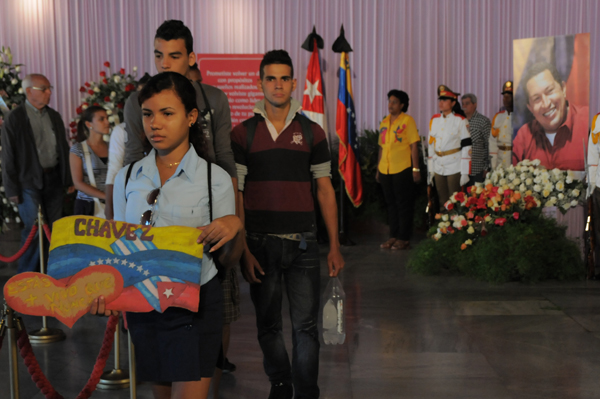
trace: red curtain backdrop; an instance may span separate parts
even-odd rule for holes
[[[491,118],[501,105],[501,84],[512,77],[512,39],[591,32],[591,88],[600,87],[600,47],[597,41],[600,37],[600,2],[595,0],[311,0],[126,0],[81,1],[77,0],[0,0],[0,45],[11,46],[16,62],[25,64],[24,73],[37,72],[46,74],[56,88],[51,106],[59,110],[67,123],[73,117],[80,100],[79,86],[87,80],[96,80],[104,62],[108,60],[116,68],[138,66],[140,76],[145,72],[156,73],[153,62],[153,39],[156,28],[166,19],[181,19],[190,27],[195,39],[195,51],[201,53],[262,53],[271,49],[283,48],[291,53],[298,82],[295,98],[301,101],[304,84],[304,74],[311,55],[299,47],[315,25],[327,46],[321,53],[329,115],[335,110],[339,56],[330,50],[342,23],[354,51],[351,58],[358,130],[376,127],[387,111],[386,93],[393,88],[402,89],[410,95],[409,113],[414,117],[421,134],[426,134],[429,118],[437,112],[436,89],[441,82],[462,93],[473,92],[479,97],[479,111]],[[600,111],[598,90],[590,90],[590,115]],[[335,130],[330,119],[330,132]]]

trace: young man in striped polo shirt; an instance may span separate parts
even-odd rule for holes
[[[330,276],[336,276],[345,265],[339,247],[336,199],[330,178],[330,156],[324,131],[316,124],[302,119],[300,103],[290,97],[296,86],[291,58],[285,50],[274,50],[265,54],[260,66],[260,78],[257,84],[266,97],[257,103],[254,109],[255,117],[237,126],[232,133],[232,145],[238,173],[238,182],[246,229],[247,246],[242,259],[242,270],[245,278],[251,285],[251,295],[256,311],[259,342],[264,356],[264,368],[272,385],[269,399],[292,398],[294,390],[296,398],[319,398],[318,377],[319,345],[317,322],[320,293],[319,250],[315,234],[316,227],[311,185],[314,179],[317,189],[317,198],[326,225],[331,247],[327,259]],[[293,328],[293,357],[291,366],[285,346],[282,331],[282,279],[286,286]]]

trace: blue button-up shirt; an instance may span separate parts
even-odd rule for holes
[[[151,208],[146,199],[149,192],[160,187],[160,192],[153,212],[152,221],[155,227],[178,226],[196,227],[208,225],[210,221],[207,176],[207,162],[198,156],[194,148],[191,146],[173,174],[162,187],[156,162],[154,149],[147,156],[134,165],[130,178],[125,189],[125,179],[128,167],[122,168],[115,179],[113,196],[115,220],[138,224],[140,223],[142,213]],[[218,166],[213,164],[212,171],[213,219],[235,214],[235,197],[230,175]],[[217,269],[206,246],[202,262],[201,284],[208,282],[217,274]]]

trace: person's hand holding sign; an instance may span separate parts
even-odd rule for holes
[[[196,243],[211,246],[209,253],[216,253],[219,262],[226,267],[232,267],[239,259],[243,249],[243,226],[239,217],[233,215],[229,215],[213,220],[209,225],[197,227],[202,231]]]

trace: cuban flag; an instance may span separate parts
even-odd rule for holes
[[[349,64],[349,56],[347,52],[342,52],[341,57],[339,75],[339,86],[336,117],[336,133],[339,139],[339,153],[338,166],[340,174],[344,181],[347,194],[355,207],[361,206],[363,198],[363,192],[361,172],[357,156],[358,152],[358,146],[356,134],[356,120],[351,81],[351,72]]]
[[[323,130],[327,133],[327,125],[325,117],[325,103],[323,93],[322,73],[321,72],[317,41],[315,38],[311,57],[308,66],[307,70],[305,88],[303,96],[302,109],[303,114],[316,123],[320,125]]]

